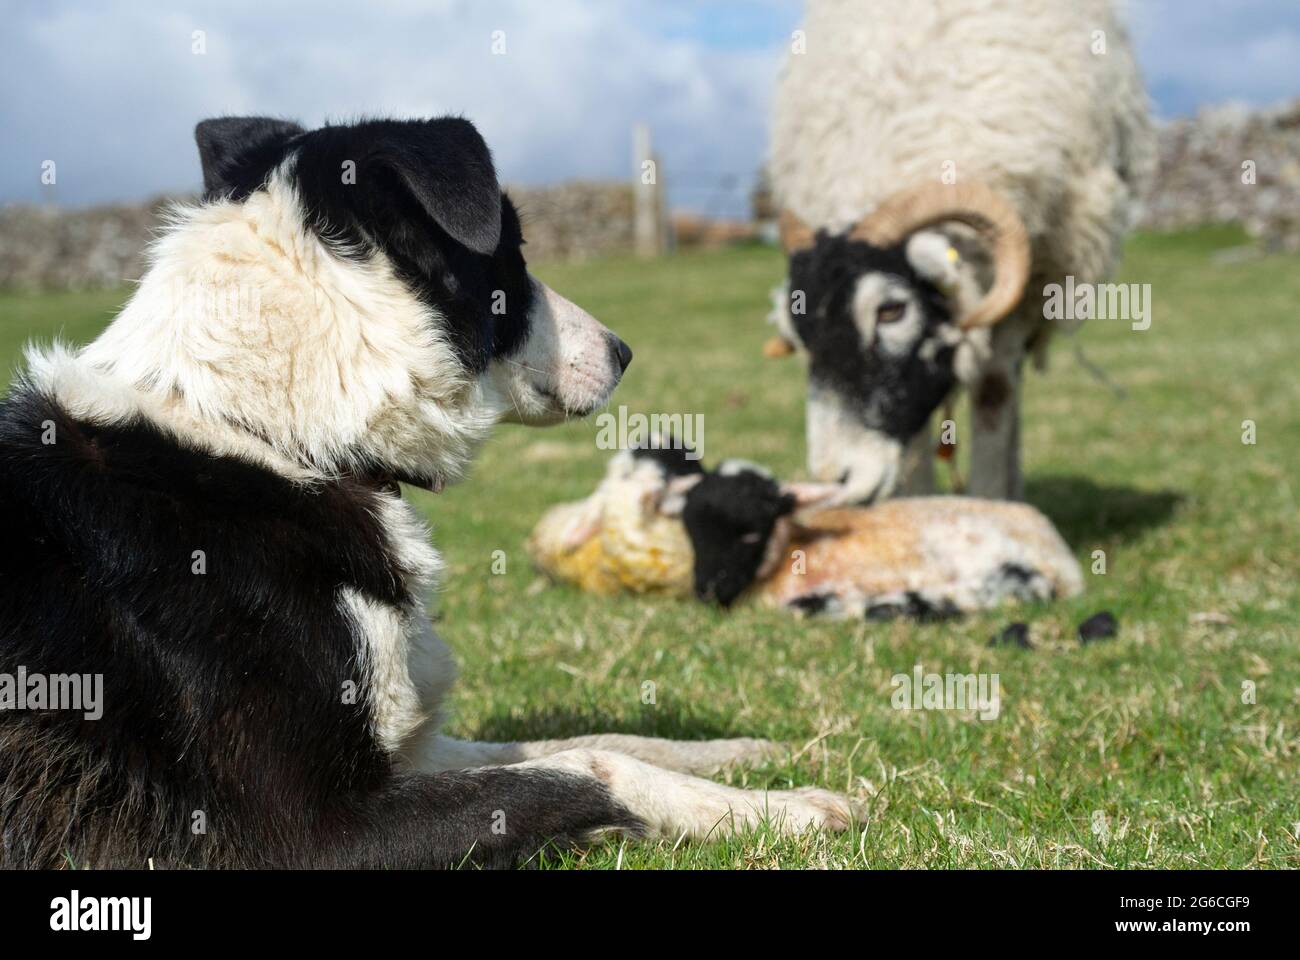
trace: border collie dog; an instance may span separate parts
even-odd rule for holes
[[[439,565],[423,523],[400,496],[398,481],[435,490],[456,479],[496,421],[548,424],[602,407],[632,356],[627,346],[586,313],[527,274],[519,218],[498,184],[487,145],[466,120],[374,121],[309,130],[271,118],[226,118],[201,122],[196,132],[206,192],[201,203],[175,212],[133,297],[99,339],[82,349],[29,350],[26,369],[0,408],[0,680],[0,867],[421,867],[523,863],[549,842],[578,843],[607,831],[677,838],[738,830],[768,817],[784,831],[848,825],[848,801],[822,790],[743,791],[697,776],[774,754],[774,744],[750,739],[680,742],[616,735],[509,744],[451,741],[436,730],[454,669],[423,608]],[[97,711],[68,710],[29,691],[62,689],[92,676],[102,692]]]

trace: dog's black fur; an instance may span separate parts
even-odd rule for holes
[[[410,867],[517,864],[551,840],[569,843],[603,827],[636,831],[637,823],[595,779],[551,770],[496,768],[427,775],[402,772],[375,738],[355,627],[337,597],[344,587],[387,605],[410,605],[415,587],[377,519],[376,489],[349,477],[304,486],[244,460],[208,453],[140,418],[112,426],[80,419],[31,381],[19,383],[0,407],[0,673],[103,674],[103,718],[53,710],[0,710],[0,867],[117,866],[253,866]],[[483,295],[484,284],[525,281],[517,216],[500,194],[485,145],[465,121],[368,125],[310,133],[276,120],[230,119],[199,125],[207,193],[239,199],[260,189],[290,143],[318,137],[322,148],[299,152],[298,186],[320,229],[358,256],[383,248],[418,291],[445,311],[470,369],[521,336],[526,301],[495,317]],[[351,149],[392,176],[359,176],[354,199],[335,192],[323,171]]]
[[[375,120],[307,132],[294,123],[263,118],[222,118],[200,122],[195,132],[204,169],[205,200],[223,197],[240,200],[263,187],[291,150],[297,157],[288,174],[302,201],[309,224],[342,255],[365,259],[380,251],[392,262],[399,276],[424,301],[447,317],[448,331],[460,362],[473,374],[482,371],[493,357],[510,354],[526,335],[533,292],[526,273],[520,219],[512,202],[499,188],[488,148],[471,123],[463,119]]]

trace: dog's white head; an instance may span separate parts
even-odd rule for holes
[[[153,251],[153,265],[123,313],[81,356],[96,370],[124,379],[193,428],[249,434],[288,461],[315,473],[345,471],[434,488],[457,477],[490,426],[502,420],[541,425],[592,412],[605,404],[632,356],[626,344],[582,310],[529,275],[525,265],[520,218],[499,185],[487,146],[469,121],[452,118],[423,121],[377,120],[306,131],[295,124],[263,117],[206,120],[196,129],[205,187],[203,204],[180,209]]]

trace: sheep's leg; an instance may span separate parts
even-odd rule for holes
[[[851,825],[857,812],[847,797],[817,788],[774,791],[743,790],[657,767],[625,754],[605,750],[571,749],[540,759],[527,761],[506,769],[536,769],[566,771],[596,778],[605,785],[613,799],[644,824],[649,835],[676,840],[684,835],[695,840],[723,836],[757,826],[765,820],[782,833],[793,834],[809,829],[845,830]]]
[[[501,743],[462,741],[442,736],[429,736],[405,752],[411,765],[423,772],[432,772],[516,763],[538,759],[573,750],[599,750],[636,758],[660,768],[700,775],[713,774],[732,766],[757,763],[786,756],[788,749],[771,741],[748,738],[720,739],[700,741],[680,741],[621,734],[601,734],[553,740]]]
[[[1025,334],[1019,317],[1011,316],[994,330],[992,358],[971,389],[971,455],[969,492],[972,496],[1003,500],[1022,500],[1024,495],[1020,464],[1020,424],[1021,372],[1025,349]]]
[[[1012,417],[1012,435],[1006,451],[1007,456],[1008,500],[1023,501],[1025,496],[1022,468],[1022,411],[1023,365],[1016,369],[1013,381],[1013,399],[1014,409]]]
[[[931,427],[928,421],[925,426],[908,442],[903,455],[898,495],[903,496],[925,496],[935,493],[934,456]]]
[[[1023,500],[1023,488],[1020,471],[1019,430],[1019,371],[1013,370],[987,372],[976,386],[972,401],[972,435],[969,492],[972,496],[1002,500]]]

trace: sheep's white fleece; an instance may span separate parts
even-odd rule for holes
[[[845,230],[898,189],[941,178],[952,162],[957,179],[981,179],[1004,191],[1021,213],[1033,241],[1034,283],[1057,282],[1071,274],[1080,282],[1098,282],[1114,267],[1138,197],[1154,171],[1155,153],[1146,97],[1122,21],[1110,0],[808,0],[805,26],[806,53],[791,52],[776,91],[769,169],[776,200],[813,226]],[[1104,33],[1105,53],[1094,52]]]

